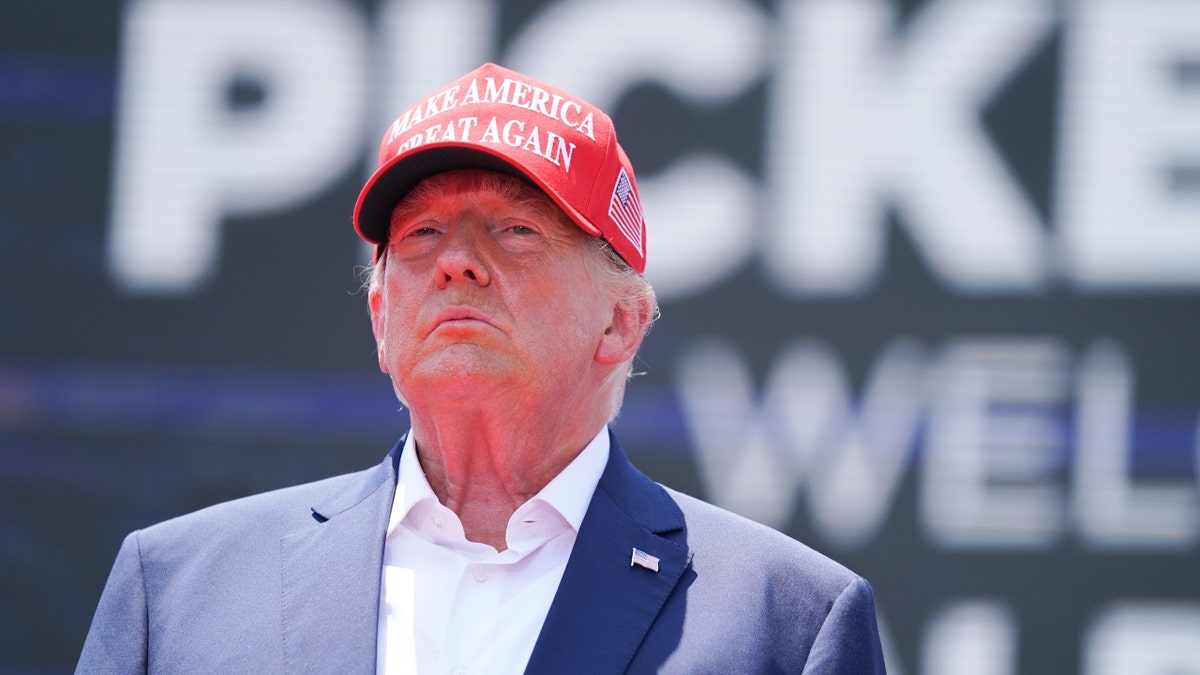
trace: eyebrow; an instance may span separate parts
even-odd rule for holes
[[[444,185],[439,185],[413,193],[394,207],[389,225],[389,232],[400,223],[408,223],[415,219],[436,214],[440,209],[433,204],[440,199],[450,199],[462,194],[468,194],[491,214],[495,210],[480,203],[485,200],[494,199],[510,209],[523,211],[532,215],[528,220],[552,224],[567,232],[577,230],[583,233],[568,216],[544,194],[504,189],[504,187],[484,183],[471,190],[454,188]]]

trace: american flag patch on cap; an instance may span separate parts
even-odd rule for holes
[[[643,240],[644,223],[641,202],[624,168],[621,168],[610,201],[608,213],[626,239],[632,243],[640,253],[644,255],[645,251]]]

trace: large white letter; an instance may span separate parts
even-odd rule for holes
[[[796,393],[804,406],[797,408],[797,417],[807,423],[808,435],[800,439],[792,453],[787,452],[778,432],[772,428],[765,408],[776,397],[768,395],[765,402],[758,396],[748,367],[733,349],[721,343],[707,342],[689,346],[683,353],[677,366],[680,403],[697,452],[697,460],[711,502],[772,527],[782,528],[791,513],[796,494],[810,463],[820,433],[831,410],[844,403],[817,372],[808,390]]]
[[[1085,542],[1098,547],[1179,549],[1193,545],[1200,537],[1200,491],[1197,482],[1134,481],[1131,462],[1132,420],[1134,377],[1126,356],[1115,343],[1098,342],[1087,353],[1079,372],[1077,454],[1075,465],[1075,513]]]
[[[881,355],[869,374],[856,408],[851,406],[852,398],[840,372],[830,371],[826,379],[836,386],[840,405],[823,427],[821,462],[812,469],[808,493],[813,521],[831,543],[846,548],[866,543],[883,525],[913,452],[919,424],[926,407],[925,392],[925,357],[916,345],[899,339]],[[780,409],[780,425],[791,432],[787,437],[792,442],[801,437],[807,421],[802,414],[805,401],[792,397],[789,406]],[[834,357],[801,348],[789,352],[782,364],[804,363],[816,356],[826,356],[820,363],[835,364]],[[809,384],[804,378],[788,378],[788,391],[797,387],[803,392]],[[781,374],[792,372],[781,367]]]
[[[1058,222],[1066,271],[1083,287],[1100,290],[1123,287],[1194,287],[1200,283],[1200,191],[1193,176],[1200,170],[1200,92],[1184,73],[1200,60],[1200,5],[1193,0],[1089,0],[1072,2],[1067,38],[1061,162],[1061,196]]]
[[[1061,488],[1048,482],[1065,460],[1062,408],[1069,391],[1066,351],[1053,341],[983,339],[952,342],[941,359],[933,389],[921,495],[921,518],[934,540],[948,547],[995,546],[1035,547],[1048,545],[1063,532],[1065,506]]]
[[[584,98],[610,113],[628,88],[637,83],[659,83],[698,107],[734,98],[756,84],[764,74],[768,25],[763,12],[744,0],[584,0],[552,4],[523,31],[508,52],[508,64]],[[758,191],[747,171],[719,154],[695,152],[679,158],[657,176],[639,172],[638,181],[649,229],[647,273],[662,300],[670,300],[712,286],[748,260],[755,245]]]
[[[964,292],[1036,289],[1044,277],[1044,237],[1039,220],[990,144],[979,119],[987,99],[1030,52],[1051,24],[1049,9],[1043,0],[1014,0],[1002,2],[933,2],[916,18],[899,45],[888,36],[894,17],[884,0],[785,1],[780,8],[784,56],[774,90],[767,159],[771,234],[765,260],[772,279],[784,289],[815,294],[853,294],[867,289],[883,266],[884,204],[898,205],[933,273],[951,287]]]
[[[222,218],[264,212],[297,203],[335,180],[359,155],[366,32],[360,16],[343,3],[332,0],[136,0],[127,9],[108,259],[117,284],[132,291],[184,293],[196,289],[216,268]],[[239,82],[253,84],[263,98],[240,109],[228,100]]]
[[[1083,649],[1083,674],[1088,675],[1125,675],[1133,673],[1149,675],[1200,673],[1200,604],[1188,602],[1125,601],[1104,609],[1087,632]]]
[[[913,346],[901,341],[887,350],[871,373],[857,413],[845,377],[836,358],[823,346],[806,343],[790,347],[771,370],[761,398],[755,395],[748,368],[731,349],[712,343],[687,349],[679,364],[680,397],[711,498],[718,504],[776,528],[786,524],[798,489],[808,483],[812,520],[827,540],[844,548],[863,544],[882,525],[909,460],[922,407],[921,356]]]
[[[1009,608],[998,601],[982,600],[961,600],[938,611],[929,624],[924,639],[924,672],[928,675],[1008,675],[1016,671],[1017,651],[1017,623]]]

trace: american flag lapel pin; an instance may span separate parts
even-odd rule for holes
[[[635,547],[632,551],[631,566],[639,566],[654,572],[659,572],[659,558],[648,554]]]

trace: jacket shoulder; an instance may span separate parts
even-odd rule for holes
[[[778,531],[739,515],[669,488],[664,488],[685,515],[687,544],[693,555],[692,564],[697,573],[744,591],[751,586],[772,589],[772,595],[783,603],[789,598],[808,608],[829,608],[849,587],[862,586],[869,590],[869,584],[860,576],[837,561],[801,542]]]
[[[684,514],[686,543],[692,555],[687,590],[687,627],[668,672],[694,672],[699,671],[873,673],[883,672],[872,588],[865,579],[829,557],[776,530],[674,490],[663,487]]]
[[[384,477],[377,466],[369,469],[252,495],[220,503],[155,524],[137,532],[143,552],[172,547],[181,541],[192,541],[188,548],[248,537],[263,536],[277,536],[319,523],[324,517],[316,509],[332,502],[351,502],[378,487]]]
[[[688,528],[688,543],[694,549],[720,551],[737,548],[736,557],[748,560],[765,559],[775,561],[795,561],[802,565],[814,567],[816,572],[847,583],[857,575],[846,567],[792,537],[745,517],[665,486],[663,487],[684,513]],[[736,547],[730,545],[737,541]]]

